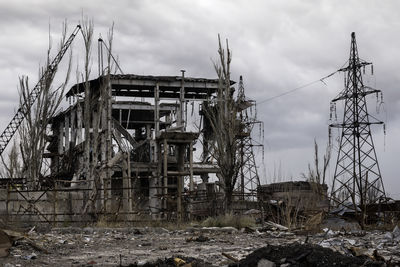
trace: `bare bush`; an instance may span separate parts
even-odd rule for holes
[[[65,88],[69,79],[71,63],[71,56],[70,56],[67,70],[64,82],[55,88],[53,86],[54,72],[46,76],[40,86],[39,92],[36,101],[32,103],[30,94],[31,94],[27,76],[22,76],[19,81],[20,106],[24,109],[25,119],[19,128],[20,142],[20,149],[22,161],[22,171],[24,176],[27,177],[27,184],[30,189],[39,189],[40,185],[39,181],[49,170],[49,166],[45,164],[43,156],[45,151],[45,147],[47,142],[46,137],[49,131],[48,127],[50,120],[56,113],[63,98]],[[44,76],[51,63],[50,57],[51,47],[50,41],[47,53],[47,61],[46,66],[40,69],[39,73],[39,77]],[[67,26],[64,23],[61,44],[65,42]]]

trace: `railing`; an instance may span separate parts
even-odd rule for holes
[[[6,187],[0,188],[0,219],[9,223],[27,222],[32,223],[44,222],[55,225],[69,223],[91,223],[101,220],[112,222],[136,222],[156,220],[177,220],[177,198],[176,185],[168,185],[169,194],[163,194],[162,186],[139,185],[140,179],[133,177],[114,177],[110,179],[104,179],[97,191],[93,190],[95,180],[83,180],[73,181],[55,180],[56,185],[52,189],[30,190],[20,184],[14,183],[10,180]],[[219,192],[208,193],[204,190],[192,191],[182,191],[182,220],[197,219],[222,214],[224,206],[224,195]],[[233,194],[236,205],[233,212],[240,213],[253,208],[257,208],[258,203],[253,201],[240,200],[241,195]],[[90,200],[93,193],[97,194],[94,200]],[[248,197],[254,197],[251,193]]]

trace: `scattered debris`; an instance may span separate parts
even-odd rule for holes
[[[199,237],[190,237],[186,239],[186,242],[205,242],[210,240],[207,236],[201,235],[197,236]]]
[[[234,262],[238,262],[240,261],[236,258],[232,256],[225,252],[220,253],[227,258],[233,261]]]
[[[175,266],[179,266],[178,267],[186,264],[186,262],[180,258],[176,257],[175,259],[174,257],[174,262]]]
[[[269,221],[265,222],[265,224],[264,229],[275,230],[286,231],[290,230],[288,228],[282,225]]]
[[[400,262],[400,241],[396,240],[398,236],[398,227],[390,231],[338,231],[326,229],[320,233],[303,235],[298,232],[290,232],[281,227],[269,223],[268,229],[254,228],[254,232],[245,229],[233,231],[229,228],[214,228],[190,227],[186,229],[164,231],[159,228],[146,227],[142,228],[98,228],[93,226],[91,230],[75,227],[57,228],[44,232],[31,231],[30,236],[17,232],[13,234],[18,240],[12,241],[13,246],[9,248],[9,256],[2,258],[3,264],[9,263],[15,266],[38,265],[36,264],[55,266],[74,265],[87,266],[89,261],[94,261],[99,266],[176,266],[173,259],[178,258],[184,260],[185,264],[181,266],[219,266],[233,264],[241,266],[273,266],[272,262],[277,266],[307,266],[320,266],[332,262],[339,266],[343,266],[352,260],[357,267],[359,262],[378,265],[384,262],[388,266],[394,266]],[[270,251],[267,256],[266,247]]]
[[[154,261],[142,262],[136,262],[132,264],[128,265],[131,267],[183,267],[200,267],[207,266],[211,267],[215,266],[211,264],[202,260],[190,257],[177,256],[175,257],[171,257],[163,259],[158,259]]]
[[[10,249],[12,245],[12,241],[10,237],[2,230],[0,230],[0,258],[3,257],[7,257],[9,254],[9,249]]]
[[[355,220],[351,221],[338,217],[328,217],[321,222],[320,227],[321,229],[326,228],[330,229],[334,231],[352,231],[359,230],[361,229],[359,224]]]
[[[32,260],[37,258],[37,254],[35,253],[30,253],[32,254],[22,257],[26,260]]]

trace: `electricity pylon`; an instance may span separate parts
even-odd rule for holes
[[[370,125],[375,124],[383,124],[368,113],[366,100],[366,96],[370,94],[377,94],[382,91],[364,85],[361,70],[365,70],[365,66],[369,65],[373,64],[359,59],[356,40],[354,31],[351,35],[351,46],[348,66],[339,70],[345,72],[345,88],[332,102],[344,100],[344,109],[343,122],[329,125],[332,127],[341,128],[340,144],[339,149],[333,182],[331,198],[336,204],[354,208],[357,213],[360,209],[364,213],[366,205],[379,202],[385,198],[385,191],[370,129]]]
[[[238,174],[238,180],[236,188],[240,193],[240,199],[255,200],[256,191],[258,186],[260,186],[260,181],[256,165],[253,147],[256,146],[261,146],[261,144],[255,144],[251,136],[251,133],[256,123],[262,123],[256,120],[256,117],[249,114],[249,108],[255,105],[255,101],[246,99],[242,77],[241,75],[238,87],[237,103],[240,121],[241,121],[241,130],[239,134],[239,148],[238,155],[240,158],[240,168]]]

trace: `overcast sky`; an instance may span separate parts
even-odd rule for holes
[[[50,21],[53,44],[57,44],[62,22],[67,18],[70,32],[81,19],[82,12],[94,21],[96,38],[101,34],[106,37],[108,28],[115,22],[114,39],[114,50],[125,73],[161,75],[179,75],[181,69],[186,69],[186,76],[216,78],[211,59],[217,56],[217,33],[228,39],[233,52],[232,79],[237,81],[243,74],[247,96],[259,102],[319,79],[333,72],[342,66],[348,58],[351,32],[356,32],[360,57],[374,63],[374,76],[368,75],[365,79],[366,84],[384,91],[386,113],[382,112],[376,116],[387,122],[387,133],[385,138],[381,126],[373,127],[373,134],[386,191],[393,197],[400,199],[400,185],[397,168],[400,145],[397,139],[400,135],[400,101],[398,64],[400,57],[400,28],[400,1],[325,1],[321,0],[311,1],[235,1],[231,0],[221,1],[160,1],[102,1],[98,0],[86,1],[44,1],[10,1],[0,0],[0,78],[1,82],[0,113],[0,127],[5,128],[13,115],[18,103],[18,76],[28,75],[33,86],[37,80],[37,69],[45,60]],[[343,88],[343,76],[338,74],[324,81],[315,83],[291,94],[258,104],[258,118],[265,123],[265,173],[260,169],[263,181],[273,181],[279,169],[283,179],[300,179],[300,173],[307,171],[307,164],[313,160],[313,141],[316,137],[322,152],[328,140],[329,103]],[[370,96],[369,100],[371,113],[375,113],[376,99]],[[74,58],[82,54],[78,44],[74,44]],[[337,154],[334,150],[331,165],[335,164]],[[98,72],[94,64],[93,75]],[[342,107],[338,105],[338,114]],[[328,175],[333,176],[333,169]]]

